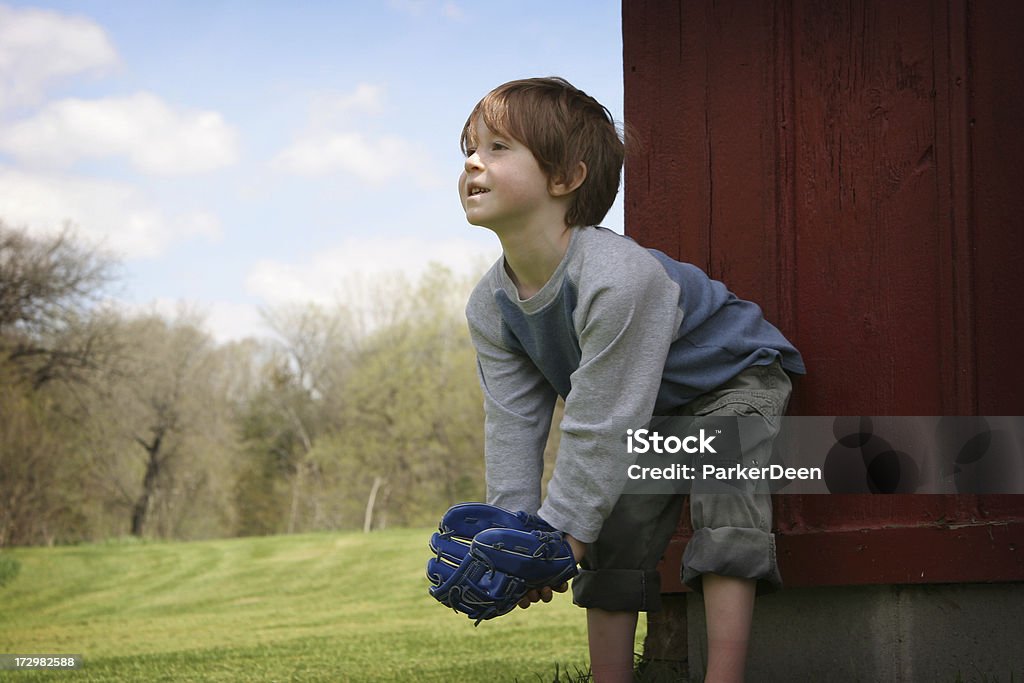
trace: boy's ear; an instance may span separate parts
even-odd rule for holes
[[[552,196],[557,197],[565,196],[573,192],[580,187],[586,178],[587,174],[587,168],[584,162],[580,161],[567,181],[562,177],[552,179],[549,183],[549,191]]]

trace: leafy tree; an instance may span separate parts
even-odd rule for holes
[[[329,309],[312,305],[271,311],[268,316],[279,337],[276,355],[264,374],[264,383],[243,419],[247,463],[240,478],[237,497],[242,533],[266,533],[343,527],[371,529],[394,524],[424,523],[450,502],[482,497],[482,410],[474,357],[462,312],[469,285],[444,268],[434,267],[415,286],[398,279],[389,280],[378,290],[361,290],[360,303],[373,302],[372,316],[350,304]]]
[[[462,311],[471,283],[435,266],[414,284],[400,278],[351,284],[347,303],[333,306],[299,305],[267,311],[275,339],[218,345],[203,330],[200,318],[184,310],[172,319],[154,314],[128,314],[103,303],[115,266],[107,256],[76,243],[68,230],[46,239],[0,225],[0,545],[68,542],[124,534],[176,538],[275,533],[429,523],[447,504],[483,497],[482,410],[473,354]]]
[[[390,524],[427,523],[447,503],[482,496],[482,405],[475,373],[474,356],[462,314],[467,286],[446,269],[435,266],[422,278],[417,287],[395,305],[402,310],[391,323],[376,330],[363,345],[346,392],[344,431],[346,448],[337,453],[341,460],[356,463],[362,475],[361,488],[365,500],[364,529]]]

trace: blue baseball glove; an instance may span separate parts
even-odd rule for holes
[[[476,622],[500,616],[512,610],[530,590],[560,586],[577,574],[576,562],[570,547],[561,534],[537,516],[521,512],[514,513],[495,506],[479,503],[466,503],[451,507],[440,522],[439,531],[430,538],[430,547],[434,557],[427,562],[427,576],[431,583],[430,594],[441,603],[467,615]]]

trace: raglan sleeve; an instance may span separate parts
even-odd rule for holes
[[[581,347],[581,363],[571,377],[571,391],[566,401],[557,460],[539,515],[547,522],[585,542],[593,542],[622,492],[630,460],[624,444],[627,429],[643,427],[651,418],[670,347],[682,319],[679,287],[666,273],[663,267],[646,250],[634,250],[625,261],[619,256],[616,263],[599,264],[585,271],[579,286],[580,296],[575,318]]]
[[[478,375],[483,395],[485,413],[484,448],[486,474],[487,502],[510,510],[534,513],[540,508],[544,450],[551,425],[556,393],[529,357],[513,348],[502,339],[500,316],[480,292],[474,292],[466,309],[471,336],[477,355]]]

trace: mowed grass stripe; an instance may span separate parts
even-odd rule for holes
[[[586,658],[585,613],[572,605],[569,596],[474,627],[469,619],[444,609],[426,595],[425,568],[429,529],[393,530],[370,534],[346,533],[221,540],[191,543],[106,544],[60,548],[31,548],[12,551],[23,566],[18,577],[0,591],[0,652],[84,654],[87,664],[74,680],[168,680],[453,681],[551,680],[556,666],[585,667]],[[57,680],[67,672],[30,677]]]

